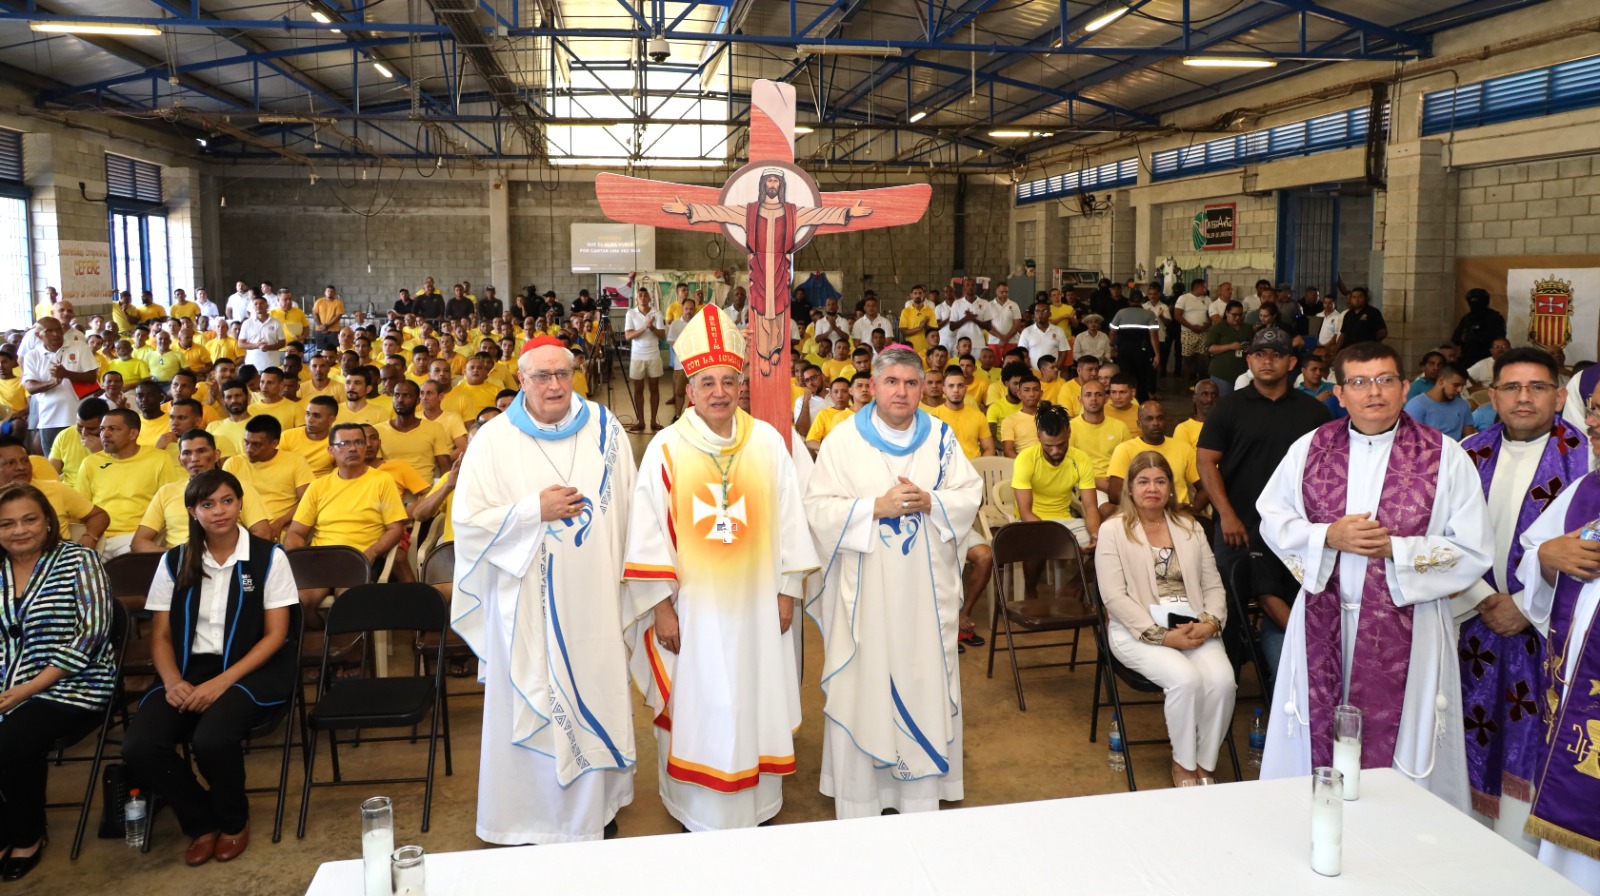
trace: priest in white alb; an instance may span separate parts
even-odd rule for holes
[[[814,536],[824,552],[822,589],[808,597],[807,613],[817,620],[824,637],[825,724],[821,792],[834,798],[838,818],[905,812],[937,811],[940,802],[963,799],[963,723],[957,641],[963,596],[961,536],[969,531],[982,500],[982,482],[948,425],[919,409],[924,368],[916,352],[899,346],[884,350],[872,361],[874,400],[824,442],[808,487],[806,505]]]
[[[1469,806],[1456,634],[1448,598],[1476,582],[1493,563],[1494,541],[1478,476],[1466,453],[1454,442],[1402,412],[1406,383],[1396,351],[1381,342],[1368,342],[1345,349],[1335,359],[1336,393],[1350,418],[1326,424],[1294,442],[1258,499],[1263,538],[1302,584],[1290,615],[1271,711],[1261,778],[1305,776],[1315,767],[1331,766],[1334,707],[1350,703],[1363,711],[1362,767],[1393,767],[1464,812]]]
[[[619,422],[607,409],[572,392],[573,355],[554,337],[539,337],[518,360],[522,389],[504,413],[482,426],[464,454],[452,510],[456,555],[451,624],[476,653],[485,687],[477,828],[478,837],[497,844],[547,844],[614,837],[617,811],[632,802],[636,756],[621,580],[626,533],[635,480],[634,454]]]
[[[1499,421],[1460,443],[1478,471],[1494,532],[1494,565],[1482,578],[1451,600],[1460,631],[1459,656],[1463,694],[1466,755],[1474,815],[1508,841],[1533,855],[1540,841],[1526,832],[1536,765],[1546,734],[1538,708],[1544,640],[1520,608],[1526,586],[1517,573],[1525,551],[1519,541],[1522,534],[1565,490],[1589,473],[1588,439],[1558,415],[1562,402],[1558,363],[1549,353],[1535,347],[1518,347],[1494,359],[1490,393]]]
[[[793,732],[802,721],[792,626],[805,575],[817,567],[790,449],[773,428],[738,409],[744,339],[721,308],[708,305],[679,336],[673,347],[687,374],[690,409],[650,442],[641,462],[630,522],[625,569],[633,676],[654,714],[661,798],[669,813],[689,831],[752,827],[772,819],[782,807],[782,778],[795,770]]]
[[[1600,739],[1600,605],[1600,542],[1593,532],[1600,523],[1600,473],[1589,473],[1562,493],[1521,536],[1523,555],[1518,575],[1524,585],[1519,608],[1546,638],[1539,682],[1542,740],[1535,763],[1533,801],[1526,831],[1541,840],[1537,857],[1588,893],[1600,896]],[[1586,421],[1592,458],[1600,462],[1600,382],[1578,409]]]

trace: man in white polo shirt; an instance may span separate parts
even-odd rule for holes
[[[65,335],[62,323],[54,318],[42,318],[38,324],[40,344],[31,349],[23,359],[22,383],[24,390],[34,399],[35,419],[32,424],[41,434],[41,453],[47,455],[59,433],[77,424],[75,413],[79,399],[74,384],[92,385],[96,381],[98,365],[85,342],[64,343]]]

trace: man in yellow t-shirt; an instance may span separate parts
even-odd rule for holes
[[[184,289],[176,289],[173,295],[174,302],[170,309],[170,317],[174,319],[194,319],[200,314],[200,306],[196,303],[189,301]]]
[[[367,397],[371,385],[367,379],[367,374],[358,371],[346,373],[345,388],[346,402],[340,406],[337,416],[337,423],[376,424],[389,418],[389,410],[382,406],[390,403],[385,399],[378,401],[369,401]]]
[[[227,414],[226,418],[207,425],[206,430],[214,436],[218,443],[219,448],[227,457],[229,446],[242,447],[245,435],[245,426],[251,418],[249,411],[249,392],[243,383],[237,380],[231,380],[222,386],[222,407]]]
[[[140,416],[129,409],[111,409],[102,418],[100,426],[101,451],[82,460],[78,474],[79,490],[95,504],[111,515],[102,552],[107,559],[129,552],[134,532],[158,489],[169,482],[183,481],[187,478],[165,451],[140,446],[137,441],[140,427]]]
[[[1184,441],[1164,436],[1164,411],[1160,402],[1153,399],[1141,404],[1138,418],[1140,435],[1121,444],[1114,450],[1107,471],[1108,481],[1107,500],[1113,504],[1118,503],[1132,459],[1142,451],[1156,451],[1164,456],[1172,470],[1174,496],[1179,505],[1187,505],[1192,512],[1198,512],[1204,508],[1205,498],[1199,480],[1195,448]]]
[[[390,477],[395,483],[403,499],[423,494],[430,488],[430,482],[422,477],[408,464],[402,461],[386,460],[381,457],[381,437],[374,425],[364,424],[363,429],[366,440],[367,462],[369,467]]]
[[[339,405],[333,398],[326,396],[315,396],[307,402],[305,413],[305,426],[284,431],[279,446],[281,451],[298,454],[308,462],[314,477],[320,478],[333,472],[336,466],[333,457],[328,450],[329,433],[338,416]]]
[[[139,320],[145,322],[165,319],[168,315],[167,309],[154,301],[152,292],[147,290],[141,292],[141,304],[137,309]]]
[[[289,551],[303,546],[344,545],[362,552],[369,563],[376,563],[401,540],[407,514],[393,479],[367,466],[367,436],[360,424],[340,423],[333,426],[328,445],[338,467],[333,474],[314,480],[303,495],[282,542]],[[328,589],[302,589],[300,595],[307,622],[318,626],[316,607],[328,594]]]
[[[985,403],[985,417],[993,433],[998,436],[1000,427],[1004,420],[1020,410],[1021,402],[1018,390],[1023,377],[1032,376],[1026,364],[1019,362],[1013,362],[1004,367],[1001,381],[990,385]]]
[[[1017,390],[1021,404],[1017,411],[1006,416],[1000,424],[999,436],[1004,456],[1014,458],[1022,451],[1038,443],[1037,416],[1042,398],[1039,379],[1030,372],[1021,377]]]
[[[278,540],[289,523],[302,496],[314,479],[310,466],[300,454],[279,450],[282,430],[277,419],[270,416],[253,416],[246,426],[245,454],[228,459],[224,464],[224,469],[255,489],[264,503],[269,520],[270,540]]]
[[[137,443],[145,447],[159,448],[164,446],[158,443],[163,435],[170,432],[170,421],[168,415],[162,408],[163,395],[159,386],[154,381],[146,380],[138,385],[135,391],[135,403],[141,417]]]
[[[1082,414],[1081,394],[1084,383],[1098,379],[1100,360],[1091,355],[1075,358],[1074,379],[1068,381],[1060,388],[1058,404],[1067,408],[1070,414],[1075,418]]]
[[[80,524],[84,533],[76,540],[81,544],[93,548],[97,547],[109,522],[109,516],[80,493],[56,479],[41,479],[37,477],[30,457],[23,443],[11,437],[0,435],[0,485],[33,485],[43,493],[58,517],[61,538],[72,538],[71,527],[75,524]]]
[[[1108,401],[1104,409],[1105,416],[1120,422],[1132,433],[1139,431],[1139,403],[1136,399],[1137,381],[1133,375],[1118,371],[1110,379],[1108,390]]]
[[[48,456],[49,463],[56,469],[62,481],[70,487],[80,490],[77,477],[83,460],[100,449],[99,428],[101,420],[109,407],[101,398],[89,398],[79,402],[75,432],[61,434],[55,441]]]
[[[1202,379],[1195,385],[1193,392],[1193,416],[1175,427],[1173,438],[1187,443],[1197,451],[1199,437],[1205,419],[1216,405],[1220,397],[1220,392],[1217,384],[1209,379]]]
[[[9,346],[0,347],[0,417],[21,421],[19,428],[26,426],[27,394],[22,385],[22,380],[16,373],[18,362],[14,350]]]
[[[127,339],[120,339],[115,346],[115,357],[106,364],[106,372],[115,372],[121,376],[124,385],[136,384],[150,377],[150,370],[146,362],[134,356],[132,344]]]
[[[178,338],[177,350],[181,353],[185,368],[202,377],[209,371],[213,360],[210,350],[206,345],[195,341],[196,334],[187,323],[180,331]]]
[[[132,543],[133,552],[150,552],[163,551],[188,541],[190,518],[184,500],[188,480],[163,485],[142,517]],[[189,430],[178,443],[180,463],[190,478],[216,468],[221,461],[221,455],[211,434],[197,430]],[[242,492],[240,522],[251,534],[270,540],[270,521],[260,497],[248,482],[241,482]]]
[[[278,307],[270,312],[270,317],[279,321],[282,326],[287,341],[300,341],[309,327],[309,320],[301,309],[297,306],[292,292],[285,289],[278,292]]]
[[[483,408],[496,406],[496,397],[503,387],[488,381],[488,375],[493,365],[492,359],[487,354],[477,353],[468,361],[464,380],[453,387],[443,400],[443,408],[456,414],[465,420],[475,417]]]
[[[1042,401],[1065,407],[1064,403],[1061,399],[1061,394],[1068,382],[1060,377],[1060,360],[1051,354],[1041,357],[1038,362]],[[1073,414],[1075,408],[1067,408],[1069,415]]]
[[[994,439],[983,413],[966,403],[967,383],[965,376],[960,373],[947,373],[943,379],[945,403],[929,412],[935,417],[948,424],[969,460],[979,456],[992,456],[996,453]]]
[[[468,439],[463,419],[458,414],[443,409],[442,402],[447,393],[447,386],[439,380],[430,379],[421,384],[420,391],[419,417],[437,423],[444,429],[446,437],[450,439],[452,447],[451,452],[453,458],[459,458],[465,449]]]
[[[392,397],[395,415],[392,419],[375,426],[380,439],[383,456],[390,461],[397,461],[408,465],[423,479],[431,483],[437,474],[450,469],[452,443],[442,426],[416,415],[421,391],[415,383],[408,380],[396,384]]]
[[[317,335],[335,334],[339,329],[346,308],[333,285],[325,286],[324,294],[313,303],[312,316]]]
[[[1085,453],[1092,460],[1097,490],[1105,492],[1108,486],[1107,473],[1111,455],[1117,445],[1131,438],[1131,434],[1123,424],[1106,416],[1104,409],[1107,398],[1106,387],[1096,379],[1089,379],[1082,385],[1082,413],[1071,425],[1069,445]]]
[[[344,386],[333,377],[333,363],[325,354],[319,353],[312,356],[306,365],[311,375],[300,386],[300,399],[304,402],[315,396],[324,395],[331,397],[336,404],[345,397]]]
[[[1092,459],[1080,449],[1070,447],[1071,430],[1077,426],[1060,408],[1052,407],[1039,414],[1039,442],[1018,454],[1011,484],[1016,496],[1019,518],[1024,521],[1047,520],[1061,522],[1073,531],[1081,547],[1090,550],[1094,546],[1101,518]],[[1083,507],[1083,520],[1077,519],[1071,506],[1076,497]]]
[[[281,429],[288,429],[299,425],[303,414],[303,409],[300,403],[284,398],[285,380],[284,372],[279,367],[269,367],[261,373],[261,393],[259,399],[248,405],[248,413],[252,416],[269,415],[277,420]]]
[[[926,302],[926,293],[922,284],[912,286],[909,302],[903,307],[898,323],[901,334],[909,343],[919,356],[924,355],[928,347],[928,334],[938,329],[936,313],[934,307]]]

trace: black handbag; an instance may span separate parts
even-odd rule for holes
[[[104,766],[103,775],[103,788],[102,815],[97,836],[101,839],[110,839],[121,840],[125,838],[124,807],[128,799],[128,787],[124,775],[124,767],[119,763],[109,763]]]

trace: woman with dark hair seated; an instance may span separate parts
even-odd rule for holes
[[[248,805],[242,744],[249,730],[288,699],[298,671],[289,645],[291,609],[299,600],[290,564],[279,546],[249,534],[239,523],[243,489],[233,474],[214,469],[192,477],[183,495],[190,518],[188,543],[167,550],[150,586],[145,608],[152,612],[152,657],[161,682],[142,701],[121,750],[131,779],[172,804],[184,833],[192,839],[184,858],[189,866],[234,859],[248,846]],[[176,746],[190,742],[193,756],[210,789],[203,788]]]
[[[117,674],[109,635],[112,615],[110,591],[98,556],[93,549],[60,538],[60,522],[46,497],[31,484],[0,486],[0,881],[18,881],[39,863],[45,841],[45,793],[49,754],[56,739],[93,731],[112,696]]]
[[[1118,515],[1100,527],[1095,561],[1102,599],[1109,618],[1108,631],[1112,653],[1124,665],[1163,688],[1167,728],[1172,747],[1172,777],[1175,787],[1214,783],[1215,763],[1233,711],[1237,682],[1220,638],[1226,614],[1225,594],[1211,548],[1195,519],[1175,503],[1169,462],[1157,451],[1137,453],[1130,463]]]

